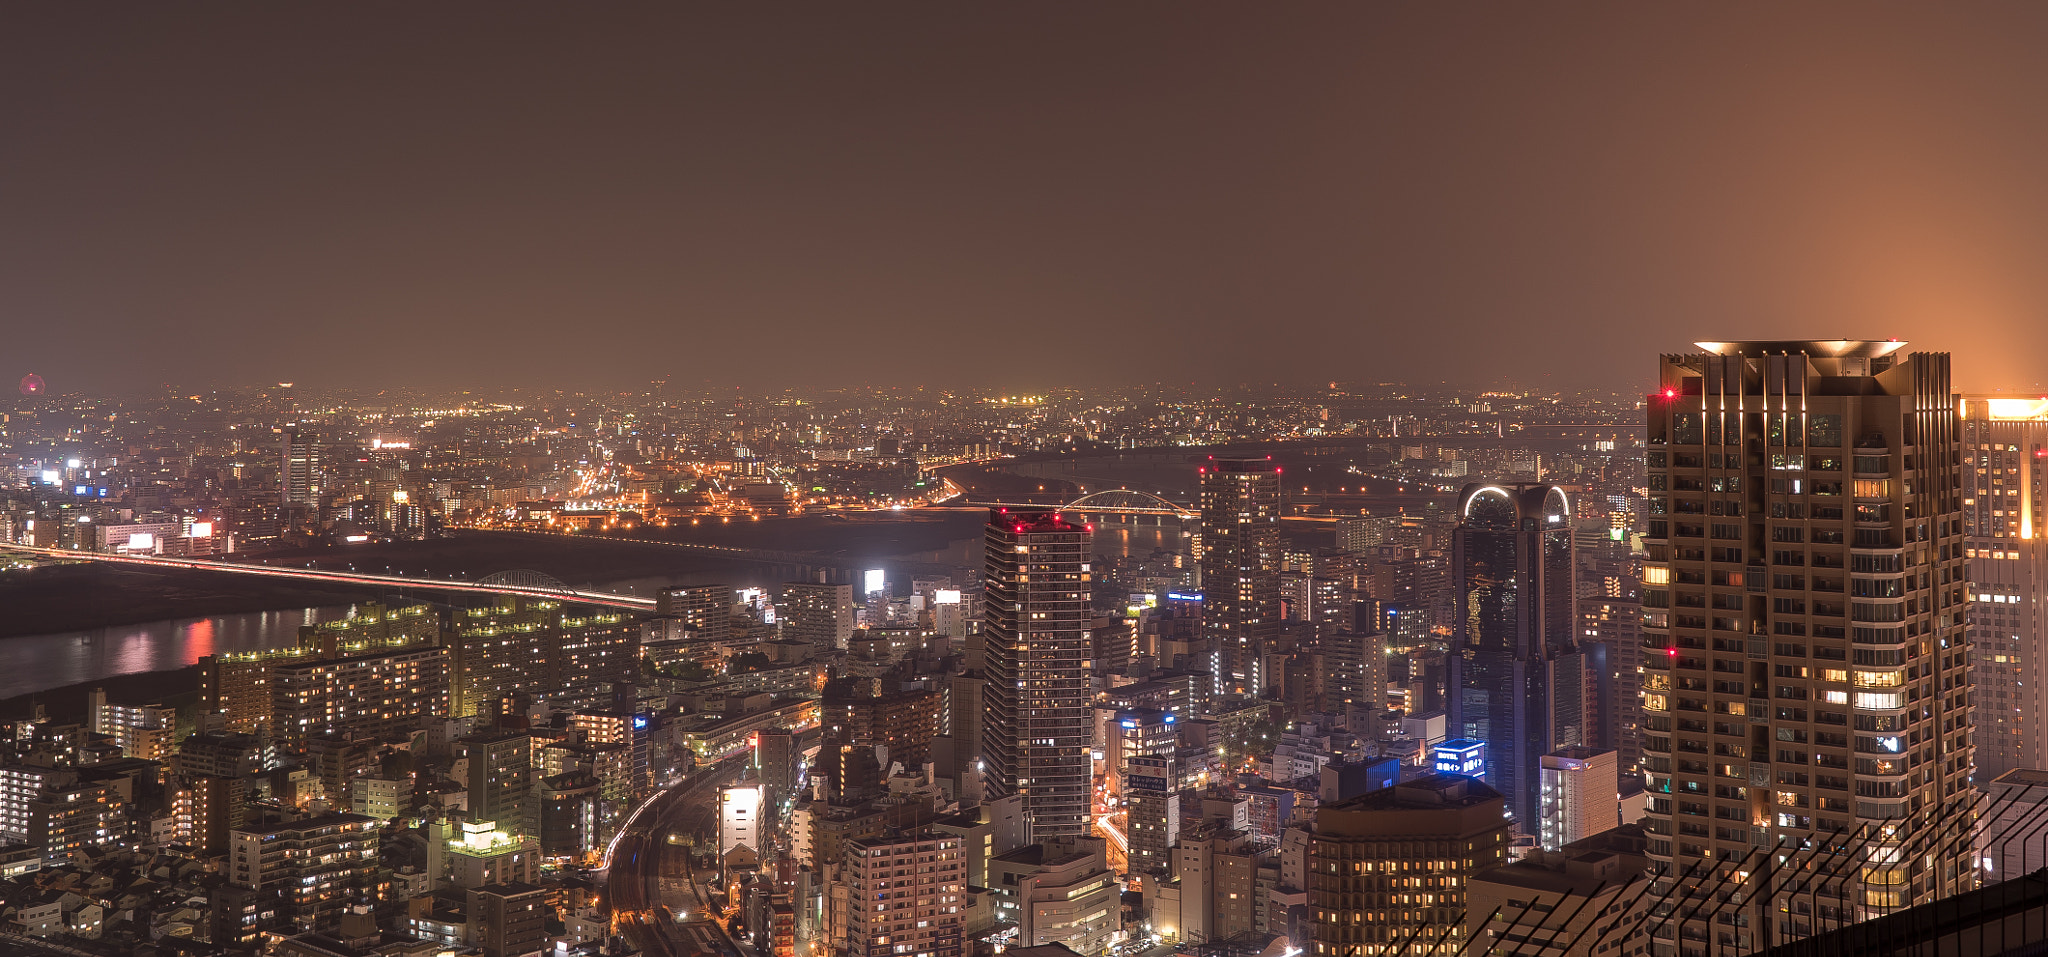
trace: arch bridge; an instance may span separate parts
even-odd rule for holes
[[[1068,503],[1054,507],[1056,511],[1086,516],[1155,516],[1162,522],[1168,519],[1189,520],[1200,517],[1198,512],[1155,494],[1124,488],[1102,490],[1086,494]],[[1041,509],[1049,507],[1044,503],[989,501],[971,503],[978,506]]]
[[[1169,515],[1184,519],[1198,518],[1197,512],[1154,494],[1130,489],[1108,489],[1084,495],[1061,507],[1060,511],[1090,514]]]

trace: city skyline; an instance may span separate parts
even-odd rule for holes
[[[636,957],[1775,957],[1874,952],[2028,957],[2048,946],[2048,377],[2048,122],[2048,7],[2006,6],[1280,5],[505,6],[457,0],[433,6],[22,6],[0,10],[0,375],[0,850],[0,940],[9,955]]]

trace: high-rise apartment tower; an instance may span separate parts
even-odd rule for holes
[[[1269,678],[1262,673],[1262,649],[1269,648],[1281,629],[1280,575],[1282,562],[1280,469],[1269,457],[1257,459],[1214,459],[1200,470],[1203,610],[1204,631],[1214,650],[1213,667],[1217,693],[1240,692],[1257,697],[1265,688]]]
[[[1963,503],[1973,601],[1970,607],[1970,639],[1973,650],[1976,711],[1975,739],[1979,781],[1989,781],[2015,768],[2048,769],[2048,625],[2041,620],[2048,603],[2048,495],[2044,495],[2044,472],[2048,472],[2048,399],[1971,397],[1961,403]]]
[[[1067,522],[1054,510],[992,509],[985,530],[985,620],[987,680],[984,694],[981,754],[989,799],[1023,793],[1031,840],[1090,833],[1092,712],[1089,682],[1091,529]]]
[[[1648,553],[1644,574],[1644,762],[1651,805],[1646,820],[1654,891],[1685,903],[1652,948],[1673,957],[1746,953],[1965,890],[1976,880],[1968,848],[1973,760],[1961,442],[1946,353],[1902,353],[1899,341],[1700,342],[1701,353],[1663,356],[1648,408]]]

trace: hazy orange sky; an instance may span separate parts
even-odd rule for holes
[[[1658,354],[1703,338],[1896,337],[1954,353],[1962,389],[2037,388],[2048,372],[2048,8],[2037,4],[938,4],[436,5],[9,5],[0,22],[0,375],[39,371],[58,392],[293,379],[311,385],[626,387],[654,379],[774,387],[853,383],[1030,386],[1194,379],[1214,382],[1391,379],[1647,386]]]

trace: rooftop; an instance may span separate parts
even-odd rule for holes
[[[1433,773],[1323,807],[1335,810],[1407,810],[1443,808],[1466,808],[1502,799],[1500,793],[1479,779],[1448,773]]]
[[[1898,340],[1878,340],[1825,339],[1821,340],[1763,340],[1720,342],[1704,341],[1694,343],[1697,347],[1716,355],[1755,358],[1767,355],[1802,354],[1813,356],[1843,358],[1873,358],[1889,355],[1905,347],[1908,343]]]

